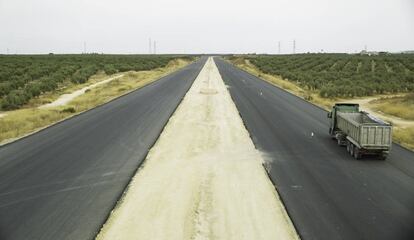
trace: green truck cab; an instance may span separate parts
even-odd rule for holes
[[[333,106],[331,113],[330,111],[327,116],[330,120],[329,133],[333,139],[337,140],[338,145],[347,147],[347,151],[355,158],[360,160],[363,155],[377,155],[381,159],[386,159],[391,148],[392,144],[392,125],[372,116],[365,112],[359,110],[359,104],[347,103],[338,103]]]
[[[337,112],[345,112],[358,113],[359,111],[359,104],[349,103],[337,103],[332,107],[332,111],[330,112],[328,112],[328,118],[330,118],[330,125],[329,132],[331,135],[335,135],[333,134],[340,129],[337,128]]]

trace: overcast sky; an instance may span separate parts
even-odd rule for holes
[[[207,0],[203,1],[191,0],[111,0],[0,0],[0,53],[6,53],[8,48],[10,53],[79,53],[83,51],[85,41],[88,52],[121,53],[149,53],[149,38],[157,41],[157,53],[277,53],[280,40],[282,53],[292,53],[292,42],[295,38],[297,52],[344,52],[361,51],[366,44],[369,50],[397,51],[406,50],[414,50],[414,0],[250,0]]]

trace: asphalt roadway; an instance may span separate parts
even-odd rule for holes
[[[53,126],[19,141],[0,147],[0,240],[58,240],[74,239],[78,240],[93,239],[108,216],[138,167],[157,138],[170,117],[204,65],[205,59],[200,60],[141,89],[118,99]]]
[[[414,153],[394,144],[391,153],[386,161],[372,159],[356,160],[349,156],[344,147],[340,147],[328,136],[328,123],[325,111],[299,98],[229,64],[218,58],[214,59],[244,122],[257,148],[262,151],[268,162],[269,176],[274,183],[301,238],[306,240],[315,239],[321,240],[350,239],[394,239],[414,239]]]

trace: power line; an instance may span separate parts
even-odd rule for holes
[[[296,52],[296,42],[297,41],[293,40],[293,54],[297,53]]]
[[[282,53],[281,52],[281,43],[279,40],[278,45],[278,54]]]

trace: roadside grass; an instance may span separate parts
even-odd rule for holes
[[[410,120],[414,120],[414,93],[411,93],[404,96],[390,97],[386,97],[376,100],[372,102],[371,103],[374,110],[381,112],[401,118]]]
[[[405,128],[394,128],[393,131],[393,141],[394,141],[410,149],[414,150],[414,127],[409,127]]]
[[[176,59],[171,61],[166,67],[147,71],[142,71],[136,72],[132,71],[125,73],[123,77],[114,80],[96,87],[86,92],[64,106],[45,108],[37,108],[44,104],[49,103],[55,100],[61,95],[66,93],[70,93],[76,90],[111,77],[102,73],[93,76],[87,84],[79,84],[77,85],[69,83],[64,88],[63,86],[52,93],[48,93],[30,101],[28,104],[21,109],[12,111],[8,111],[6,115],[0,118],[0,145],[46,127],[52,124],[100,105],[134,90],[138,89],[191,63],[191,61],[186,59]]]
[[[44,109],[39,109],[33,108],[31,109],[24,109],[16,110],[8,114],[7,116],[0,118],[0,143],[2,143],[6,140],[12,140],[19,137],[27,134],[37,129],[39,129],[53,123],[73,115],[73,113],[62,111],[62,108]]]
[[[351,99],[335,98],[321,98],[318,90],[313,90],[305,89],[292,82],[283,79],[279,76],[264,73],[261,71],[247,60],[242,58],[234,58],[229,62],[242,69],[279,87],[321,107],[328,111],[337,102],[346,102]],[[373,110],[408,120],[414,120],[414,94],[409,94],[402,96],[384,97],[380,99],[373,101]],[[393,136],[394,141],[410,149],[414,150],[414,127],[394,127]]]

